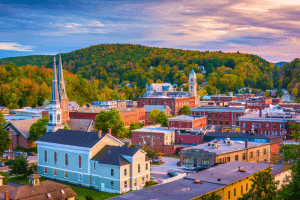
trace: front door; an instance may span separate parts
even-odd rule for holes
[[[197,167],[197,158],[194,158],[194,167]]]

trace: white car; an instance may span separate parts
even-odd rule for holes
[[[186,165],[188,166],[183,166],[182,169],[187,170],[194,170],[195,168],[190,165]]]

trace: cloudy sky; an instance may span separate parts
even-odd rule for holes
[[[98,44],[109,43],[128,43],[159,47],[174,48],[206,51],[241,52],[255,54],[273,62],[282,61],[290,61],[299,56],[300,46],[300,0],[294,0],[64,0],[5,0],[0,2],[0,58],[26,55],[49,54],[58,54],[59,48],[63,52],[68,52]]]

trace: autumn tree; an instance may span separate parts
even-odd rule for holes
[[[160,111],[158,110],[160,109],[155,109],[151,110],[151,111],[148,116],[148,120],[152,121],[154,125],[157,123],[157,119]]]
[[[95,118],[95,125],[96,129],[100,130],[104,133],[108,133],[108,129],[111,129],[112,133],[113,134],[121,138],[124,137],[125,132],[126,134],[125,124],[121,119],[119,112],[115,109],[111,109],[110,111],[100,111],[100,112]]]

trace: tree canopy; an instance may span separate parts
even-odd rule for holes
[[[168,122],[166,114],[162,111],[159,111],[159,109],[154,109],[149,113],[148,118],[148,120],[152,121],[154,125],[156,124],[160,124],[164,127],[167,127],[168,126]]]
[[[45,134],[46,134],[46,126],[49,122],[49,118],[48,115],[43,116],[41,119],[39,119],[34,123],[31,125],[29,132],[29,136],[28,138],[33,141],[35,141],[37,140]]]
[[[190,115],[191,113],[190,107],[185,105],[185,106],[182,107],[179,112],[181,116],[182,115]]]
[[[111,109],[110,111],[100,111],[100,112],[95,118],[95,125],[96,129],[100,130],[104,133],[107,133],[109,128],[113,132],[111,133],[118,137],[121,138],[123,138],[124,137],[126,133],[125,124],[121,119],[121,117],[119,113],[120,112],[115,109]]]

